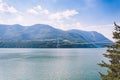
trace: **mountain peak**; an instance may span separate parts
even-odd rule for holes
[[[27,27],[27,28],[24,26],[17,24],[13,24],[15,25],[0,25],[1,26],[0,29],[0,40],[47,40],[45,39],[49,40],[54,39],[60,38],[59,39],[72,41],[75,42],[73,41],[82,42],[95,42],[102,41],[100,42],[104,41],[111,42],[110,40],[105,37],[101,34],[95,31],[86,31],[74,29],[72,30],[65,31],[54,28],[51,26],[43,24],[37,24],[30,26]],[[8,27],[12,26],[12,28],[10,28]]]

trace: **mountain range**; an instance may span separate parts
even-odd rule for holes
[[[59,46],[60,44],[69,45],[67,46],[68,48],[72,46],[73,47],[80,47],[82,45],[86,45],[90,44],[90,47],[92,44],[92,47],[100,47],[106,45],[103,43],[112,43],[112,41],[111,41],[101,34],[95,31],[85,31],[74,29],[65,31],[63,30],[57,29],[49,25],[41,24],[37,24],[30,26],[23,26],[18,24],[12,25],[5,25],[1,24],[0,27],[0,42],[1,42],[0,46],[3,47],[5,47],[1,45],[5,44],[3,45],[8,45],[9,48],[10,46],[6,43],[10,42],[9,43],[17,42],[13,44],[19,43],[22,42],[27,42],[28,44],[28,40],[30,43],[30,41],[35,42],[37,41],[36,45],[38,43],[40,46],[41,41],[43,43],[45,43],[41,45],[45,45],[46,45],[47,42],[52,42],[48,44],[50,44],[49,47],[47,46],[46,47],[49,48],[50,46],[50,45],[57,44],[58,46],[58,40],[59,42]],[[78,46],[73,46],[72,44],[76,45]],[[62,46],[60,47],[64,47],[66,46]],[[39,44],[38,42],[40,42]],[[24,43],[22,43],[20,43],[22,44]],[[28,45],[27,47],[29,47]],[[87,47],[89,47],[88,45]],[[34,44],[33,45],[34,47]]]

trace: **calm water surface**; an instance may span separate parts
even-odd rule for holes
[[[105,60],[102,54],[105,53],[106,48],[96,48],[88,49],[90,48],[84,49],[85,48],[81,49],[17,49],[6,49],[2,48],[4,49],[0,49],[0,80],[101,80],[99,75],[98,72],[103,72],[107,71],[105,69],[98,66],[98,65],[96,64],[101,62],[101,60]]]

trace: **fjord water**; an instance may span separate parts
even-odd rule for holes
[[[101,62],[101,60],[105,60],[102,54],[105,53],[106,48],[89,48],[83,49],[85,48],[79,49],[22,49],[16,48],[12,49],[8,49],[2,48],[4,49],[0,49],[0,80],[101,80],[101,79],[98,72],[103,72],[107,71],[105,69],[98,66],[98,65],[96,64]]]

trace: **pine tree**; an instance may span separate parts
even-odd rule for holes
[[[120,26],[118,25],[114,22],[115,30],[113,33],[113,37],[115,40],[115,44],[107,46],[107,51],[104,55],[103,53],[104,57],[105,57],[109,59],[109,63],[107,63],[103,61],[99,64],[101,67],[106,67],[108,71],[107,70],[107,74],[104,74],[100,73],[100,74],[102,78],[102,80],[120,80]]]

